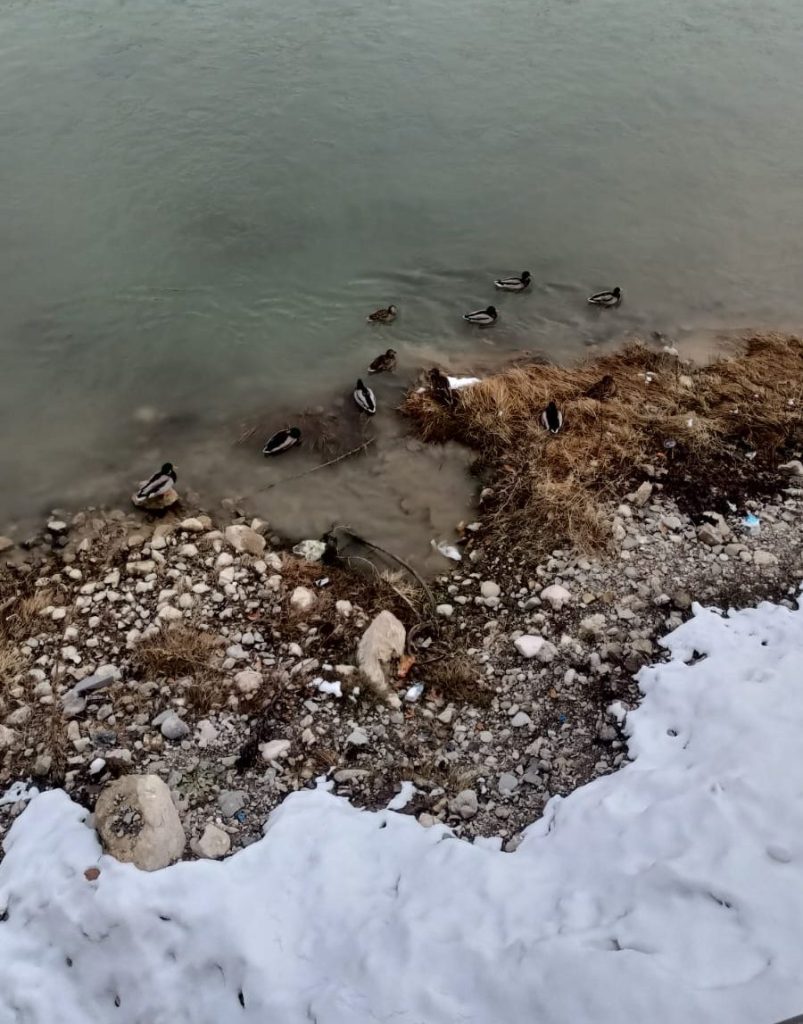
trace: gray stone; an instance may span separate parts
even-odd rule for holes
[[[237,812],[243,808],[245,801],[245,793],[242,791],[235,791],[223,790],[218,795],[217,800],[218,806],[223,817],[233,817]]]
[[[653,485],[649,482],[645,480],[639,487],[634,494],[632,500],[634,505],[638,507],[644,507],[649,501],[652,495],[653,489]]]
[[[442,617],[451,618],[454,612],[454,607],[450,604],[440,604],[436,606],[436,613]]]
[[[161,723],[160,728],[161,733],[166,739],[174,741],[182,739],[189,735],[190,729],[188,725],[176,714],[171,712]]]
[[[523,728],[532,725],[532,721],[529,715],[522,711],[518,711],[513,717],[510,723],[513,728]]]
[[[690,609],[692,604],[693,599],[687,591],[681,590],[676,590],[671,597],[674,607],[680,610],[685,611]]]
[[[120,861],[132,863],[141,869],[151,871],[166,867],[180,857],[186,844],[186,838],[168,788],[157,775],[127,775],[108,783],[99,794],[95,809],[95,826],[106,852]]]
[[[498,781],[498,789],[501,795],[506,796],[512,795],[519,786],[519,780],[517,776],[509,772],[505,772],[500,775]]]
[[[723,539],[717,528],[707,522],[699,528],[697,536],[700,542],[712,547],[722,545]]]
[[[263,536],[245,525],[231,525],[225,529],[225,538],[227,542],[236,552],[249,554],[258,558],[264,552],[267,542]]]
[[[777,565],[779,561],[778,557],[772,553],[765,550],[756,550],[753,555],[754,564],[761,567],[767,567]]]
[[[263,686],[263,677],[259,672],[250,669],[246,669],[236,673],[234,677],[234,681],[237,688],[240,693],[247,697],[251,697]]]
[[[348,745],[360,747],[368,745],[369,739],[366,733],[361,728],[355,728],[345,740]]]
[[[79,696],[85,693],[106,687],[121,679],[121,672],[116,666],[109,664],[102,666],[93,674],[79,681],[72,689],[71,693],[75,696]]]
[[[485,581],[481,583],[480,591],[483,598],[499,598],[501,591],[499,585],[492,581]]]
[[[5,536],[0,536],[0,553],[7,551],[14,547],[14,542],[9,538]]]
[[[14,749],[19,741],[19,737],[16,731],[4,725],[0,725],[0,751]]]
[[[311,589],[301,586],[297,586],[293,591],[290,598],[290,605],[293,610],[300,614],[310,611],[316,602],[316,595]]]

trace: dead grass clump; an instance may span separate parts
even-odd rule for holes
[[[132,654],[132,663],[140,672],[154,676],[162,676],[173,678],[190,675],[213,667],[221,641],[216,635],[185,624],[178,624],[136,644]]]
[[[635,344],[575,367],[540,365],[517,366],[456,393],[452,409],[438,404],[429,391],[410,391],[402,407],[424,440],[440,442],[455,440],[479,451],[479,468],[490,478],[494,494],[486,506],[490,530],[507,549],[516,548],[533,561],[565,541],[584,551],[602,548],[610,531],[603,511],[610,500],[622,497],[648,464],[666,468],[666,487],[691,483],[705,498],[710,489],[745,493],[773,472],[780,458],[803,440],[803,343],[797,338],[773,334],[749,338],[743,354],[698,369],[681,363],[677,356]],[[554,437],[539,425],[540,412],[554,400],[565,414],[564,429]],[[609,397],[598,400],[585,393],[604,377],[611,377],[615,386],[599,389]]]
[[[437,692],[445,701],[457,703],[469,703],[481,707],[489,707],[493,697],[493,691],[483,684],[476,664],[466,655],[457,655],[436,662],[422,671],[429,690]]]
[[[23,592],[5,604],[0,628],[0,632],[5,639],[12,642],[17,642],[43,630],[45,624],[39,613],[54,602],[54,596],[52,591],[46,588],[40,588],[27,592]]]

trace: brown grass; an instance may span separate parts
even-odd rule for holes
[[[41,618],[39,614],[47,606],[55,603],[53,592],[45,587],[21,593],[9,599],[0,618],[0,635],[8,641],[17,642],[42,631],[50,625],[47,621]]]
[[[773,472],[780,458],[803,440],[803,343],[797,338],[772,334],[751,337],[743,355],[696,369],[680,363],[676,356],[634,344],[576,367],[541,365],[517,366],[456,393],[453,409],[437,404],[429,391],[408,393],[402,409],[425,441],[457,440],[479,451],[479,468],[493,486],[494,495],[483,509],[494,537],[534,559],[567,541],[582,551],[604,547],[610,532],[605,510],[610,501],[622,497],[648,464],[666,467],[666,486],[689,484],[744,482]],[[540,412],[553,399],[564,412],[565,425],[555,437],[540,427]],[[616,395],[602,402],[585,396],[586,390],[606,374],[615,379]],[[669,458],[664,441],[676,442]],[[754,462],[744,458],[749,449],[757,452]]]
[[[427,684],[427,688],[438,693],[445,701],[459,703],[470,703],[480,707],[488,707],[493,697],[493,691],[483,683],[477,666],[467,655],[458,655],[438,661],[421,669],[421,674]]]
[[[179,623],[156,636],[142,641],[134,647],[131,660],[136,671],[151,678],[165,677],[171,680],[190,676],[192,680],[186,691],[187,702],[202,715],[225,704],[230,690],[219,667],[221,640],[217,635],[187,624]]]

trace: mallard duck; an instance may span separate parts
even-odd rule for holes
[[[385,353],[380,355],[373,360],[369,367],[369,373],[391,372],[395,369],[396,363],[396,351],[392,349],[388,349]]]
[[[386,308],[381,308],[370,314],[367,318],[368,322],[380,324],[388,324],[393,322],[396,318],[398,314],[398,308],[392,304]]]
[[[463,319],[472,324],[483,327],[486,327],[494,324],[498,316],[497,309],[493,306],[489,306],[483,310],[479,310],[464,314]]]
[[[614,379],[611,375],[606,374],[587,389],[584,396],[590,398],[600,401],[604,401],[613,397],[616,393],[616,384]]]
[[[620,305],[622,298],[621,288],[617,286],[613,289],[599,292],[592,295],[587,300],[589,304],[606,308],[612,308]]]
[[[563,423],[563,414],[558,408],[554,401],[551,401],[541,414],[541,423],[543,427],[551,433],[556,434],[562,429]]]
[[[375,396],[372,390],[365,385],[361,379],[358,379],[353,393],[354,400],[360,409],[370,415],[375,415],[377,408]]]
[[[496,288],[504,291],[519,292],[525,290],[531,283],[531,275],[529,271],[523,271],[519,277],[511,277],[503,279],[498,279],[494,282]]]
[[[162,496],[170,491],[175,485],[177,478],[176,471],[171,463],[165,463],[158,472],[154,473],[151,478],[142,484],[136,494],[137,500],[146,500]]]
[[[454,401],[454,395],[448,377],[441,372],[438,368],[431,368],[429,375],[430,385],[434,398],[441,404],[445,406],[451,406]]]
[[[266,456],[279,454],[301,443],[301,432],[299,428],[294,427],[277,431],[265,444],[261,453]]]

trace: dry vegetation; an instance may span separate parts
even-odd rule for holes
[[[457,440],[479,451],[479,468],[493,488],[485,519],[496,540],[522,551],[525,558],[535,559],[565,541],[585,551],[603,547],[610,532],[604,510],[611,500],[620,499],[639,477],[645,464],[666,466],[665,485],[699,512],[717,491],[738,497],[767,488],[779,462],[803,441],[803,343],[797,338],[771,334],[749,338],[744,354],[697,369],[681,363],[675,355],[634,344],[576,367],[533,365],[515,367],[456,393],[452,408],[437,403],[430,391],[409,393],[402,407],[425,441]],[[565,428],[555,437],[540,427],[539,414],[552,399],[564,412]],[[602,401],[586,396],[586,391],[608,374],[615,382],[615,395]]]
[[[135,645],[131,658],[134,669],[144,677],[155,679],[164,677],[173,681],[186,676],[192,680],[187,689],[187,699],[191,706],[202,715],[225,705],[229,692],[229,687],[219,667],[220,662],[222,641],[217,635],[187,624],[178,624],[162,631],[156,636],[144,640]]]

